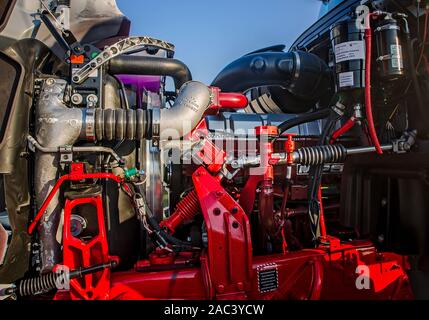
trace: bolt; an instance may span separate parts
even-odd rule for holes
[[[257,70],[262,70],[265,66],[265,61],[262,59],[258,59],[254,61],[254,68]]]
[[[236,207],[234,207],[233,209],[232,207],[231,213],[234,215],[238,213],[239,211],[240,210]]]
[[[55,84],[56,83],[55,79],[51,78],[50,78],[46,80],[47,85],[51,86]]]
[[[217,288],[217,292],[221,294],[225,292],[225,287],[222,285],[218,285]]]
[[[239,224],[239,223],[235,221],[232,223],[232,227],[235,229],[238,229],[240,225]]]
[[[83,99],[81,95],[79,94],[74,94],[71,98],[72,102],[77,105],[82,103]]]
[[[213,211],[214,215],[217,216],[221,215],[221,210],[219,208],[215,208]]]
[[[88,101],[91,102],[95,102],[99,99],[94,95],[89,95],[88,97]]]

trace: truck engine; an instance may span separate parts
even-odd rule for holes
[[[358,1],[348,0],[340,2],[296,40],[288,51],[283,45],[264,48],[242,56],[223,69],[210,85],[197,82],[184,62],[175,59],[175,45],[149,36],[129,36],[130,23],[113,1],[3,1],[0,32],[0,173],[2,185],[0,192],[0,299],[110,300],[181,299],[204,300],[406,300],[427,296],[428,252],[428,225],[429,111],[429,65],[427,56],[429,3],[404,0]]]

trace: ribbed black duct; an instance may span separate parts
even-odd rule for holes
[[[212,85],[228,92],[245,92],[252,88],[265,87],[278,87],[271,92],[274,101],[287,101],[289,105],[279,105],[280,109],[288,113],[292,108],[293,112],[297,112],[297,105],[300,112],[304,112],[313,107],[316,102],[328,92],[331,78],[329,69],[325,62],[313,54],[301,51],[295,51],[293,52],[264,52],[247,55],[233,62],[222,71],[213,82]],[[283,99],[280,95],[288,95],[290,99]],[[279,91],[279,87],[285,88]]]

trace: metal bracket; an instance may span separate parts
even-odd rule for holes
[[[73,159],[73,147],[71,146],[63,146],[59,148],[60,156],[60,163],[63,164],[68,164],[72,163]]]
[[[11,284],[7,284],[7,285],[0,284],[0,301],[5,300],[16,300],[17,298],[15,294],[11,294],[5,293],[8,291],[15,288],[15,285]]]
[[[240,171],[240,169],[236,169],[232,172],[227,169],[227,164],[225,163],[222,168],[221,172],[224,177],[228,180],[232,180]]]
[[[160,129],[161,113],[161,109],[159,108],[153,108],[152,110],[151,108],[152,118],[152,142],[153,146],[158,148],[159,147],[160,135]]]
[[[342,104],[342,103],[338,101],[335,105],[330,108],[340,116],[344,116],[344,113],[346,109],[346,106]]]
[[[65,6],[58,6],[57,8],[58,12],[54,13],[49,7],[43,0],[39,0],[41,4],[41,9],[39,9],[37,14],[39,15],[41,19],[53,36],[63,49],[67,52],[70,50],[75,54],[79,54],[83,53],[82,46],[73,34],[67,27],[69,27],[69,21],[70,15],[69,8]]]
[[[160,40],[145,36],[140,37],[129,37],[120,41],[113,45],[108,47],[103,51],[95,58],[88,63],[82,68],[74,74],[72,81],[76,84],[80,84],[84,82],[93,71],[99,68],[104,65],[113,58],[141,46],[148,46],[163,49],[169,52],[174,52],[175,48],[173,44]]]
[[[393,144],[393,152],[398,154],[402,153],[406,153],[410,151],[412,147],[416,142],[417,136],[417,131],[415,130],[413,131],[409,131],[404,133],[404,134],[400,139],[393,141],[392,146]]]

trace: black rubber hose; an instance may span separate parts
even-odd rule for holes
[[[160,226],[154,215],[151,210],[147,205],[146,198],[144,195],[145,191],[142,186],[134,185],[134,191],[142,196],[145,207],[147,214],[147,219],[148,223],[153,230],[155,234],[156,238],[155,240],[165,246],[165,245],[169,244],[173,245],[178,249],[193,249],[193,246],[189,243],[185,241],[180,240],[164,231]]]
[[[333,111],[329,108],[325,108],[327,109],[323,109],[310,113],[308,113],[300,115],[295,118],[282,123],[278,126],[280,135],[284,133],[290,129],[302,124],[311,122],[329,117]]]
[[[212,86],[218,87],[227,92],[244,92],[250,89],[259,87],[280,86],[286,88],[290,93],[307,101],[313,100],[317,100],[326,93],[329,87],[329,70],[325,62],[317,56],[313,54],[301,51],[296,51],[292,52],[263,52],[251,54],[240,58],[229,65],[219,74],[213,82]]]
[[[165,76],[169,76],[173,78],[177,91],[181,88],[183,84],[192,80],[192,76],[188,67],[182,62],[176,59],[163,58],[147,56],[135,56],[121,55],[111,60],[109,64],[109,73],[114,74],[144,75]]]

